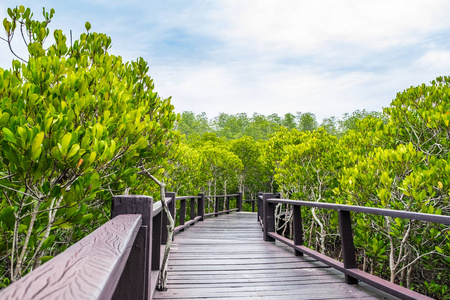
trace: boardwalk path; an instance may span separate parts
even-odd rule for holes
[[[300,257],[294,256],[292,249],[280,243],[264,242],[262,238],[262,233],[254,213],[235,213],[214,218],[209,218],[177,234],[170,255],[168,282],[169,290],[165,292],[155,292],[154,299],[248,299],[256,297],[270,299],[339,299],[359,298],[366,299],[396,299],[363,283],[356,285],[349,285],[345,284],[343,275],[308,256]]]

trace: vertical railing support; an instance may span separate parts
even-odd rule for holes
[[[160,270],[161,254],[162,234],[163,226],[162,222],[163,218],[162,219],[163,214],[165,214],[164,210],[160,210],[162,211],[153,217],[153,221],[152,240],[152,254],[151,269],[154,270]]]
[[[229,211],[227,212],[225,213],[228,214],[229,214],[230,204],[231,199],[230,198],[232,197],[226,196],[224,199],[224,206],[226,207],[223,209]]]
[[[186,208],[186,199],[181,199],[180,202],[179,223],[179,225],[183,225],[185,224]],[[184,228],[180,230],[180,231],[184,231]]]
[[[201,221],[205,220],[204,219],[205,211],[205,195],[204,193],[200,193],[198,194],[199,198],[198,201],[198,205],[197,209],[198,211],[197,215],[201,217],[200,220]]]
[[[267,199],[274,198],[275,196],[274,194],[270,193],[264,193],[263,196],[263,213],[264,235],[264,241],[272,241],[276,240],[274,238],[269,236],[268,233],[271,232],[275,232],[275,210],[276,204],[274,203],[268,202]]]
[[[293,231],[294,245],[302,245],[303,247],[303,234],[302,223],[301,210],[301,206],[299,205],[293,205]],[[298,256],[303,256],[303,253],[297,250],[295,250],[295,255]]]
[[[262,197],[263,193],[258,193],[257,198],[257,220],[259,223],[262,218],[262,210],[263,212],[262,205],[262,201],[260,197]]]
[[[239,192],[237,198],[237,211],[242,211],[242,196],[243,196],[241,192]]]
[[[349,211],[339,210],[338,212],[341,241],[343,257],[344,268],[349,269],[357,268],[357,265],[355,255],[355,249],[354,245],[351,224],[351,216]],[[347,284],[357,284],[358,280],[355,278],[346,274],[345,279]]]
[[[190,220],[194,220],[196,215],[195,206],[195,200],[197,199],[193,198],[191,199],[190,200]]]
[[[162,212],[163,216],[162,217],[162,242],[161,240],[162,245],[166,245],[167,238],[168,234],[168,229],[169,223],[168,219],[164,210]],[[168,208],[173,219],[174,217],[175,219],[175,201],[176,193],[174,192],[166,192],[165,196],[167,200],[167,198],[172,198],[170,199],[168,204]]]
[[[218,216],[219,208],[219,204],[220,198],[218,197],[214,197],[215,199],[215,205],[214,212],[215,212],[214,216],[216,217]]]
[[[142,224],[137,236],[135,242],[128,259],[124,270],[114,293],[113,299],[150,299],[151,278],[152,236],[152,219],[153,201],[152,197],[145,196],[124,195],[113,197],[112,202],[111,217],[113,218],[122,214],[142,214]]]

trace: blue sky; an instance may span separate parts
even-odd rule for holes
[[[450,65],[450,1],[440,0],[415,1],[381,0],[376,1],[344,0],[311,1],[289,0],[270,1],[266,0],[138,1],[95,0],[85,1],[11,1],[0,3],[2,20],[6,15],[6,8],[22,4],[31,8],[40,19],[42,7],[55,8],[56,13],[50,28],[72,30],[75,38],[84,31],[84,22],[89,21],[92,25],[92,31],[103,32],[112,37],[113,45],[111,52],[131,61],[142,56],[150,65],[150,74],[161,97],[172,97],[177,112],[188,110],[198,113],[205,112],[211,118],[222,112],[233,114],[243,112],[251,115],[255,112],[263,114],[313,112],[319,120],[332,116],[340,117],[357,109],[382,111],[398,93],[409,87],[429,82],[438,76],[449,75]],[[6,43],[0,43],[0,67],[9,68],[11,58]]]

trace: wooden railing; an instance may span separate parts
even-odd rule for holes
[[[175,227],[174,232],[183,231],[187,227],[192,225],[199,221],[203,221],[205,217],[212,216],[217,216],[225,213],[227,214],[233,211],[242,211],[242,194],[240,193],[227,195],[205,196],[202,192],[196,196],[188,196],[176,197],[176,201],[179,202],[179,225]],[[211,212],[206,212],[206,198],[213,198],[214,200],[213,206],[214,210]],[[189,202],[189,221],[186,222],[187,206]],[[233,198],[235,201],[235,208],[230,208],[230,202]]]
[[[2,291],[0,295],[2,299],[151,299],[156,288],[164,248],[167,238],[167,229],[168,221],[159,202],[153,203],[153,198],[146,196],[127,196],[114,197],[112,203],[112,219],[89,235],[62,253]],[[293,248],[296,255],[307,254],[344,273],[347,283],[356,283],[362,281],[402,299],[430,299],[430,298],[357,269],[352,233],[350,212],[363,213],[430,222],[450,225],[450,216],[444,216],[366,207],[279,199],[275,194],[260,194],[256,200],[258,220],[262,226],[264,241],[279,241]],[[302,245],[303,241],[301,207],[313,207],[338,211],[343,263]],[[175,217],[177,202],[179,203],[178,216],[179,224],[174,231],[182,231],[207,217],[242,210],[242,194],[236,194],[220,196],[206,196],[202,194],[195,196],[176,197],[175,193],[166,193],[166,199],[170,213]],[[275,208],[277,204],[292,205],[293,219],[293,241],[275,232]],[[214,199],[212,212],[205,211],[205,201],[207,197]],[[230,208],[230,200],[236,200],[235,208]]]
[[[144,196],[125,195],[113,197],[112,201],[111,220],[60,254],[0,292],[0,299],[138,299],[151,299],[156,288],[162,259],[162,254],[166,243],[168,221],[160,201],[153,203],[152,197]],[[213,196],[216,200],[214,213],[205,214],[205,195],[181,197],[176,198],[174,193],[166,193],[166,199],[170,213],[175,219],[176,207],[176,200],[180,202],[179,216],[180,224],[174,231],[180,231],[196,222],[201,221],[208,215],[216,215],[240,210],[242,206],[242,194],[237,194],[221,196]],[[185,223],[186,209],[186,203],[189,199],[190,205],[190,220]],[[232,198],[236,199],[236,208],[230,210],[230,202]],[[219,199],[224,199],[223,210],[219,210]]]
[[[264,241],[273,241],[277,240],[291,247],[295,250],[295,254],[300,256],[306,254],[344,273],[346,282],[350,284],[356,284],[358,280],[371,285],[379,289],[402,299],[431,299],[431,298],[385,280],[360,270],[357,267],[353,237],[350,212],[362,213],[392,217],[396,218],[416,220],[450,225],[450,216],[446,216],[411,212],[377,208],[314,202],[282,199],[277,198],[275,194],[265,193],[258,196],[258,220],[261,224],[264,234]],[[334,210],[338,212],[340,234],[343,258],[343,262],[338,261],[303,245],[302,217],[301,212],[301,207],[311,207]],[[275,232],[275,209],[277,204],[292,205],[293,233],[293,241]]]

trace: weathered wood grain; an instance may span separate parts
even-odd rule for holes
[[[77,243],[70,247],[62,253],[18,281],[14,283],[0,293],[0,299],[18,299],[22,300],[31,299],[35,300],[42,299],[110,299],[116,287],[141,224],[141,215],[120,215],[111,220]]]
[[[153,226],[154,220],[153,205],[153,201],[152,197],[141,195],[121,195],[113,197],[111,215],[113,217],[124,214],[140,214],[142,217],[142,225],[139,231],[129,258],[124,269],[117,287],[113,295],[113,300],[121,300],[148,299],[152,289],[151,282],[151,262],[155,259],[154,254],[158,255],[160,251],[153,252],[153,240],[152,238],[155,234]]]
[[[309,256],[295,256],[293,249],[279,242],[273,243],[263,241],[263,234],[254,214],[250,213],[234,213],[216,218],[209,218],[176,235],[170,256],[168,282],[169,290],[165,292],[158,292],[154,293],[154,299],[247,299],[251,298],[274,299],[347,299],[351,298],[372,299],[396,299],[365,284],[361,284],[354,286],[347,285],[343,274],[331,268]]]

